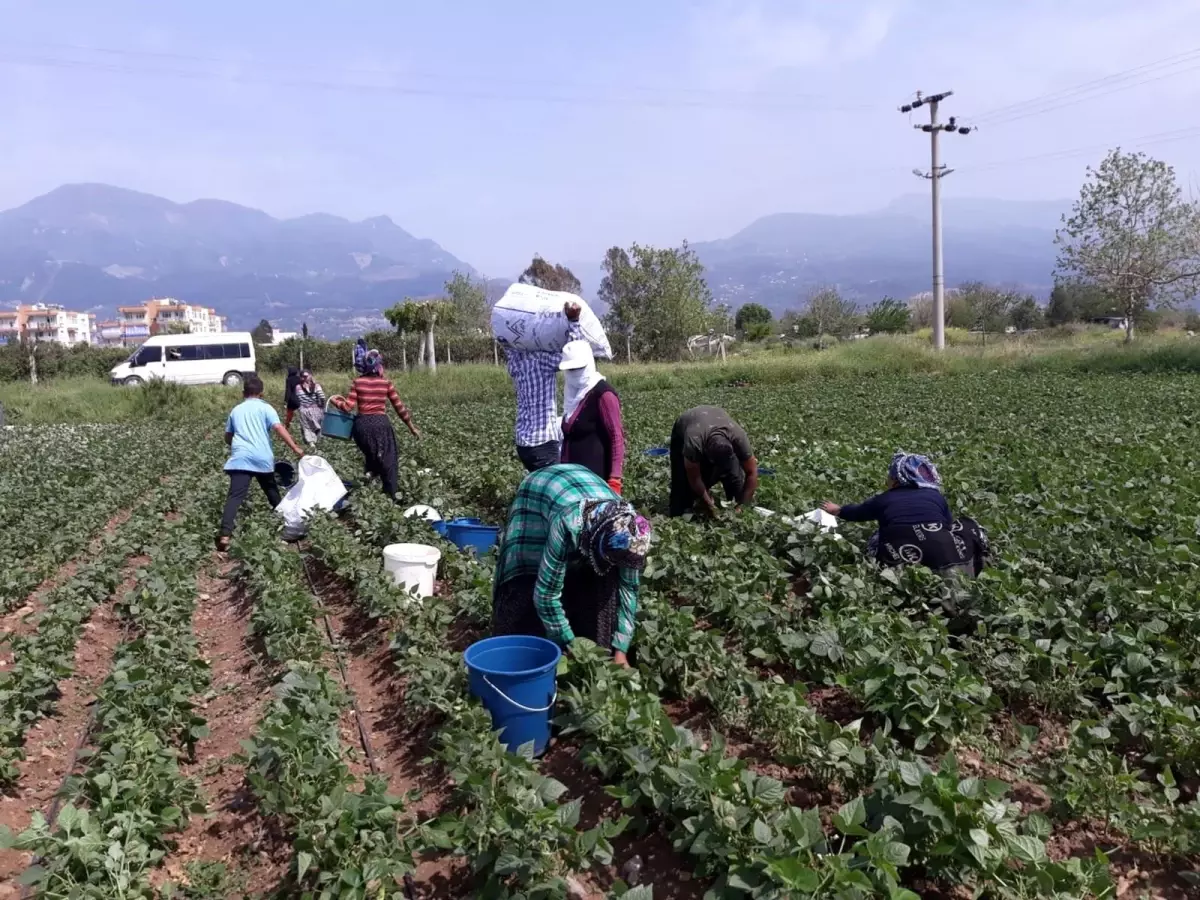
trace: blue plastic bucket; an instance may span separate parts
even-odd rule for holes
[[[448,536],[448,531],[449,523],[444,520],[432,520],[429,523],[432,529],[440,536],[444,538]]]
[[[776,469],[772,467],[758,467],[758,475],[765,477],[771,477],[776,475]]]
[[[533,741],[533,753],[538,756],[545,751],[550,735],[550,726],[556,694],[556,668],[562,653],[557,644],[544,638],[524,635],[505,635],[485,639],[470,645],[463,654],[468,671],[470,693],[479,699],[491,715],[493,727],[508,750],[515,752],[523,745]]]
[[[346,413],[333,407],[327,402],[322,424],[322,434],[333,439],[349,440],[355,417],[353,414]]]
[[[669,455],[669,448],[665,447],[654,447],[644,451],[644,455],[657,458]]]
[[[447,525],[447,538],[461,550],[473,550],[480,554],[486,553],[498,542],[499,527],[480,524],[479,519],[453,519]]]

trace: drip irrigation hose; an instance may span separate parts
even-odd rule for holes
[[[300,555],[303,568],[312,593],[316,597],[332,652],[338,667],[342,683],[350,702],[362,748],[367,758],[369,769],[373,775],[378,775],[380,770],[367,733],[356,695],[349,684],[344,660],[333,631],[327,608],[311,574],[306,554],[301,550]]]

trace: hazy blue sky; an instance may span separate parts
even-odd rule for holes
[[[926,189],[910,172],[928,166],[928,142],[896,109],[915,89],[956,91],[944,110],[981,125],[977,134],[945,140],[949,195],[1047,199],[1074,196],[1085,166],[1112,144],[1138,146],[1175,164],[1188,182],[1196,180],[1200,145],[1200,3],[1195,0],[761,0],[609,0],[605,3],[363,0],[339,3],[266,1],[0,0],[0,207],[11,207],[67,181],[103,181],[181,200],[216,196],[287,216],[321,210],[356,218],[383,213],[493,275],[514,274],[535,251],[554,259],[598,259],[606,246],[637,240],[665,244],[727,236],[762,214],[785,211],[862,211],[882,206],[898,195]],[[986,116],[989,111],[1189,51],[1177,61],[1049,103]],[[1147,138],[1182,130],[1180,141]]]

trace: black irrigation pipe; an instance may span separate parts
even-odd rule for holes
[[[343,685],[347,695],[349,697],[361,744],[367,758],[369,769],[373,775],[378,775],[380,771],[363,720],[356,695],[349,684],[344,661],[332,628],[326,605],[316,585],[309,568],[306,554],[298,548],[302,565],[312,593],[316,597],[332,652],[338,667]]]

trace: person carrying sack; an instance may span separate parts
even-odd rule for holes
[[[564,354],[545,350],[521,350],[505,347],[506,367],[516,389],[517,408],[515,439],[517,456],[528,473],[559,462],[562,433],[557,408],[557,373]],[[568,342],[579,339],[582,333],[578,323],[582,308],[576,303],[568,303],[563,307],[567,320],[566,337]]]

